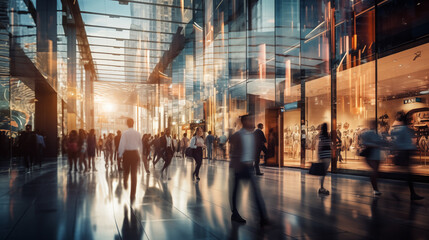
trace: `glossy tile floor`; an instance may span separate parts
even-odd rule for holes
[[[247,186],[243,187],[239,207],[241,215],[248,220],[246,225],[231,224],[228,195],[229,187],[229,172],[228,163],[221,161],[210,164],[204,161],[201,171],[201,181],[197,183],[192,181],[191,176],[194,165],[191,160],[174,159],[169,174],[171,180],[167,181],[160,180],[159,172],[160,164],[147,175],[141,171],[138,176],[137,195],[136,201],[131,205],[128,191],[122,188],[122,173],[110,168],[106,170],[100,157],[97,161],[99,171],[94,173],[68,173],[67,162],[61,159],[56,163],[49,163],[41,169],[28,174],[15,170],[0,176],[0,239],[429,239],[429,223],[428,194],[429,184],[417,184],[417,191],[427,199],[416,203],[410,202],[407,186],[400,181],[380,180],[380,188],[384,195],[377,198],[373,197],[369,181],[364,177],[341,175],[328,176],[324,185],[331,191],[331,195],[323,197],[318,195],[318,178],[307,174],[304,170],[288,169],[263,168],[265,175],[257,178],[257,183],[260,187],[266,204],[271,223],[268,227],[261,229],[259,225],[251,195]]]

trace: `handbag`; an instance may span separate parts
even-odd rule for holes
[[[312,163],[312,164],[309,170],[309,174],[319,176],[324,176],[326,175],[325,164],[322,162],[318,162],[316,163]]]
[[[187,149],[186,147],[185,154],[188,158],[189,157],[193,157],[193,149],[189,147]]]

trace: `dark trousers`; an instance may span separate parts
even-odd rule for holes
[[[142,158],[145,170],[148,174],[149,171],[148,156],[148,154],[143,154]]]
[[[248,181],[253,192],[254,197],[259,213],[261,219],[266,219],[267,215],[264,201],[263,200],[259,189],[255,182],[253,174],[253,170],[251,166],[246,166],[241,169],[242,170],[237,170],[234,174],[233,188],[232,193],[232,201],[231,205],[233,214],[234,213],[238,213],[237,204],[236,205],[237,199],[237,198],[240,182],[244,181],[244,180]],[[247,195],[244,199],[248,199]]]
[[[130,192],[131,197],[135,197],[136,192],[137,176],[137,169],[139,161],[139,154],[137,150],[133,150],[135,151],[125,151],[123,155],[124,179],[124,185],[127,186],[128,180],[128,178],[131,172],[131,187]]]
[[[262,145],[261,147],[257,149],[257,155],[254,162],[254,167],[255,171],[257,174],[261,173],[260,168],[260,154],[261,150],[263,153],[264,151],[265,157],[267,153],[267,147],[266,149],[265,145]]]
[[[380,161],[376,160],[371,160],[367,159],[366,161],[373,171],[370,177],[371,182],[373,189],[373,190],[378,191],[377,179],[379,170]]]
[[[199,173],[201,165],[202,165],[202,161],[203,155],[202,147],[197,147],[197,148],[193,150],[193,158],[195,159],[196,165],[195,169],[193,173],[196,177],[199,177]]]
[[[170,149],[168,148],[164,154],[164,158],[163,156],[164,161],[164,165],[161,171],[163,171],[168,168],[168,167],[171,163],[172,158],[174,154],[174,152]]]
[[[77,171],[77,160],[79,155],[78,152],[68,152],[69,171],[72,171],[73,167],[74,164],[74,170]]]
[[[25,152],[23,156],[24,156],[25,166],[26,168],[30,168],[34,164],[35,154],[30,152]]]

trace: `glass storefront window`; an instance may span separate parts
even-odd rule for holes
[[[414,167],[414,173],[425,175],[429,175],[429,149],[428,145],[429,135],[429,69],[427,63],[429,60],[429,55],[423,54],[417,57],[416,53],[420,53],[429,52],[429,44],[422,45],[378,59],[378,65],[377,116],[379,124],[378,129],[381,134],[387,137],[395,121],[395,114],[399,111],[403,111],[407,114],[410,126],[415,132],[415,143],[418,148],[418,152],[414,156],[415,163],[417,163]],[[382,165],[381,171],[393,171],[396,169],[392,162],[390,157],[386,154],[385,158],[386,164]]]
[[[335,145],[337,154],[338,168],[357,169],[367,169],[367,165],[363,161],[363,159],[357,155],[358,137],[362,130],[368,128],[368,121],[375,118],[375,74],[376,70],[375,53],[375,18],[374,1],[360,2],[356,4],[346,0],[337,0],[337,4],[339,8],[336,13],[336,30],[336,58],[339,63],[337,67],[337,141]]]

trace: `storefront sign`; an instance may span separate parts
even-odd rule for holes
[[[297,102],[289,103],[284,105],[284,107],[280,110],[283,112],[290,110],[297,109],[299,105],[299,104],[298,100]]]
[[[422,102],[422,98],[409,98],[411,99],[406,99],[404,100],[404,104],[414,103],[418,102]]]

